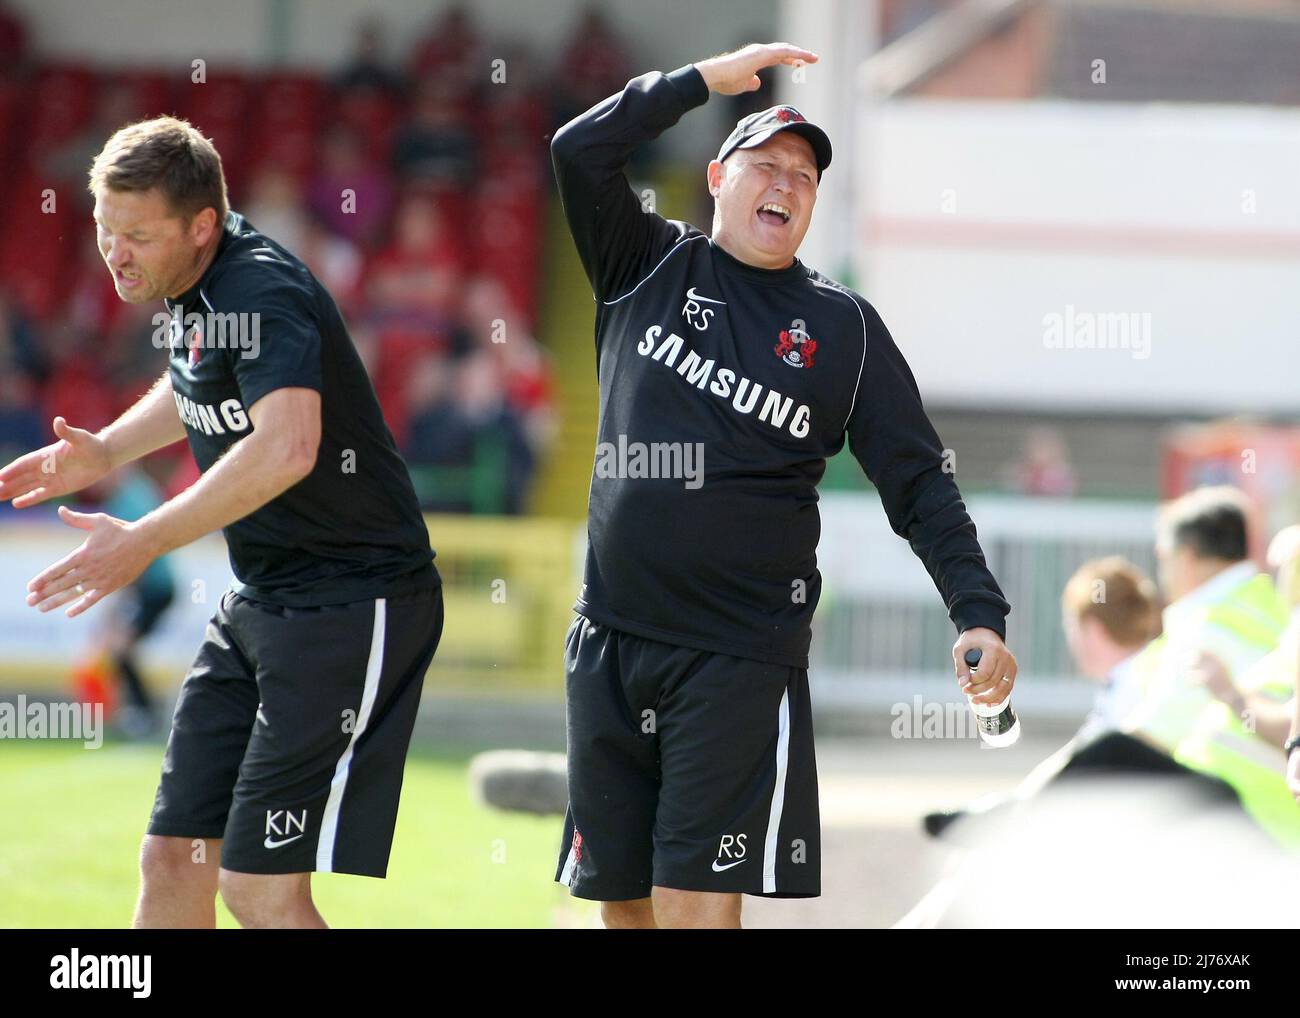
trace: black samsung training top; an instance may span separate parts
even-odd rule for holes
[[[165,302],[172,315],[167,334],[170,378],[178,410],[199,468],[206,472],[228,448],[254,430],[248,410],[266,394],[283,387],[304,387],[321,392],[322,435],[315,467],[308,476],[249,515],[224,528],[238,594],[294,608],[345,603],[435,588],[439,582],[424,521],[407,471],[382,416],[376,395],[333,299],[302,262],[232,211],[227,217],[217,255],[202,277],[188,292]]]
[[[820,584],[815,552],[820,532],[816,485],[845,440],[880,494],[889,522],[924,562],[958,630],[986,626],[1004,636],[1008,605],[989,570],[952,475],[944,470],[941,444],[925,413],[913,376],[874,308],[857,293],[800,263],[772,271],[740,263],[693,226],[644,210],[622,172],[634,147],[661,134],[710,95],[699,71],[688,65],[670,73],[647,72],[558,131],[550,147],[567,221],[594,292],[600,413],[597,454],[591,485],[585,575],[575,609],[593,620],[651,639],[795,667],[805,667]],[[703,476],[691,472],[691,450],[703,447]]]

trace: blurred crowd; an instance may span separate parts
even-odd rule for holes
[[[0,199],[5,230],[0,245],[0,460],[48,441],[49,422],[56,412],[87,429],[105,425],[148,387],[166,364],[148,338],[157,306],[133,307],[118,301],[95,244],[85,183],[88,167],[109,134],[130,121],[170,112],[187,118],[213,139],[222,155],[233,208],[304,260],[340,303],[427,509],[520,513],[538,460],[553,433],[551,370],[535,335],[544,209],[549,192],[548,135],[560,124],[623,86],[632,73],[625,46],[595,8],[582,13],[553,67],[542,67],[529,50],[484,38],[466,6],[449,6],[401,55],[388,45],[380,18],[359,22],[349,60],[331,76],[196,65],[190,79],[133,67],[106,70],[50,64],[28,52],[22,23],[0,4],[0,169],[14,184]],[[197,476],[187,451],[175,449],[150,465],[170,494]]]
[[[990,796],[963,809],[927,815],[926,830],[976,854],[1010,842],[1033,843],[1038,861],[1008,868],[996,919],[1014,924],[1129,925],[1129,921],[1182,923],[1152,906],[1186,909],[1194,922],[1212,927],[1230,916],[1260,919],[1277,888],[1260,883],[1261,895],[1240,894],[1236,903],[1201,901],[1191,885],[1206,879],[1203,867],[1172,867],[1189,847],[1206,860],[1225,844],[1238,846],[1252,865],[1267,866],[1272,859],[1291,866],[1300,847],[1300,750],[1291,747],[1300,731],[1300,525],[1285,526],[1268,541],[1266,572],[1250,558],[1251,534],[1260,517],[1256,504],[1236,487],[1200,487],[1161,506],[1156,531],[1157,576],[1153,579],[1119,555],[1085,562],[1071,577],[1062,595],[1062,622],[1076,667],[1099,686],[1093,710],[1073,737],[1010,793]],[[956,866],[899,925],[905,926],[968,925],[987,915],[987,887]],[[1079,845],[1087,845],[1087,874],[1077,872]]]

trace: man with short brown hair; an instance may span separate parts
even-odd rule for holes
[[[163,299],[169,312],[156,315],[155,345],[168,351],[168,369],[147,394],[110,426],[94,434],[54,418],[57,441],[0,469],[0,496],[20,509],[77,492],[124,464],[186,436],[203,475],[192,487],[135,522],[59,507],[61,520],[86,533],[81,546],[30,581],[27,602],[45,612],[65,605],[74,617],[136,579],[154,559],[220,527],[228,544],[235,583],[222,597],[178,700],[143,852],[135,926],[214,926],[217,890],[243,926],[323,927],[311,897],[312,871],[385,876],[408,744],[424,678],[442,632],[441,586],[413,487],[335,302],[301,261],[228,208],[220,157],[209,141],[185,121],[164,117],[119,129],[96,159],[90,174],[99,247],[121,299],[136,304]]]
[[[116,191],[146,191],[156,186],[178,214],[188,219],[208,207],[213,209],[219,221],[224,221],[229,207],[221,158],[211,141],[186,121],[170,116],[129,125],[117,131],[104,146],[91,167],[88,186],[93,198],[104,186]]]
[[[1084,563],[1069,579],[1062,594],[1062,622],[1071,654],[1081,672],[1089,678],[1106,684],[1075,739],[1080,742],[1104,730],[1115,729],[1141,695],[1140,683],[1133,681],[1133,664],[1138,652],[1160,633],[1160,607],[1158,591],[1153,581],[1127,560],[1117,555]]]

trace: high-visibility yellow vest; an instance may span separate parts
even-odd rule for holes
[[[1163,634],[1144,650],[1135,664],[1144,674],[1144,698],[1123,728],[1144,733],[1166,748],[1183,765],[1219,778],[1233,787],[1247,812],[1281,844],[1300,850],[1300,808],[1286,785],[1283,751],[1254,734],[1232,710],[1202,687],[1187,682],[1185,673],[1191,651],[1204,649],[1217,654],[1231,670],[1234,682],[1243,692],[1262,691],[1284,703],[1294,689],[1295,656],[1292,652],[1288,671],[1285,651],[1277,647],[1287,624],[1287,609],[1267,574],[1258,574],[1180,618],[1180,632]]]
[[[1246,811],[1273,837],[1288,848],[1300,850],[1300,808],[1285,781],[1287,759],[1280,748],[1254,734],[1248,719],[1239,718],[1226,703],[1216,702],[1206,709],[1195,730],[1178,745],[1174,754],[1176,760],[1191,768],[1219,776],[1236,790]],[[1292,640],[1288,640],[1234,681],[1242,693],[1254,693],[1278,703],[1286,703],[1295,693],[1297,649]]]

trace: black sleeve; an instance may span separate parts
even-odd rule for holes
[[[238,298],[241,309],[258,315],[257,342],[246,344],[244,349],[232,346],[227,351],[244,406],[248,410],[268,393],[280,388],[301,387],[321,391],[323,385],[321,360],[322,344],[318,319],[311,294],[295,282],[286,281],[281,285],[268,285],[260,279],[260,285],[243,287],[243,294]],[[223,280],[224,290],[239,280]]]
[[[631,152],[639,145],[653,139],[675,124],[687,111],[705,103],[710,95],[703,77],[692,64],[666,74],[654,70],[630,80],[622,92],[609,97],[558,130],[551,141],[552,160],[566,219],[596,299],[610,299],[644,276],[681,234],[656,212],[645,212],[623,173]]]
[[[959,633],[974,627],[988,627],[1005,639],[1005,617],[1011,609],[985,561],[974,526],[951,473],[945,470],[942,445],[924,410],[914,376],[882,321],[868,302],[859,300],[867,327],[866,351],[855,402],[846,428],[851,451],[878,490],[892,529],[907,541],[932,578]]]

